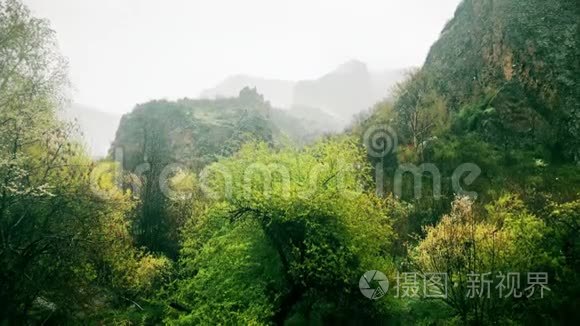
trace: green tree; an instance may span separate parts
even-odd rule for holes
[[[410,73],[409,77],[405,82],[398,84],[395,90],[396,101],[394,107],[397,116],[396,121],[402,140],[411,145],[416,152],[422,153],[426,145],[426,141],[440,133],[448,126],[448,115],[445,101],[441,96],[437,94],[429,79],[428,75],[420,71],[415,71]]]
[[[418,270],[424,273],[446,273],[449,280],[447,287],[448,295],[443,301],[452,308],[464,323],[479,325],[491,323],[495,320],[522,322],[528,320],[532,315],[541,313],[534,301],[527,299],[527,294],[520,297],[499,298],[496,292],[502,275],[509,273],[522,273],[519,290],[523,291],[527,286],[525,277],[528,272],[549,272],[552,277],[554,262],[549,258],[550,248],[545,245],[549,229],[541,219],[529,213],[520,200],[513,196],[505,196],[487,206],[485,216],[473,210],[473,202],[466,197],[456,199],[450,214],[444,216],[436,226],[426,227],[426,237],[417,246],[412,256]],[[469,274],[478,274],[470,278],[488,273],[486,280],[490,281],[490,294],[474,295]]]
[[[364,161],[365,153],[348,138],[322,143],[302,151],[287,149],[273,152],[263,145],[248,145],[232,158],[223,160],[208,168],[207,185],[218,199],[209,211],[198,219],[194,217],[184,231],[184,245],[181,262],[183,274],[177,284],[175,299],[186,309],[179,321],[202,322],[210,317],[209,313],[218,309],[225,312],[223,320],[248,322],[251,310],[263,311],[256,322],[329,322],[341,320],[379,320],[388,314],[388,305],[384,303],[376,306],[363,305],[366,299],[358,292],[358,280],[365,271],[375,269],[391,272],[392,267],[388,259],[393,239],[392,222],[382,200],[362,191],[361,184],[368,182],[368,168]],[[206,285],[215,276],[215,289],[222,292],[213,298],[213,288]],[[237,289],[242,293],[233,293],[229,288]]]
[[[122,296],[144,293],[153,286],[159,272],[168,266],[166,260],[148,255],[136,249],[129,234],[130,226],[128,218],[133,205],[129,195],[108,187],[115,194],[104,199],[96,194],[91,184],[93,163],[85,156],[80,146],[71,141],[70,135],[73,127],[58,121],[56,111],[63,102],[67,84],[65,62],[57,51],[54,34],[46,21],[32,17],[28,9],[18,1],[0,1],[0,135],[0,306],[0,323],[32,323],[46,321],[71,321],[86,314],[94,314]],[[96,178],[107,184],[106,178]]]

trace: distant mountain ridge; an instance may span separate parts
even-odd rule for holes
[[[267,99],[274,107],[285,108],[289,108],[292,103],[293,89],[296,83],[292,81],[279,80],[275,79],[269,79],[242,74],[238,75],[234,75],[227,78],[215,87],[210,89],[204,90],[200,95],[201,98],[207,98],[212,99],[226,97],[237,97],[240,91],[245,87],[256,88],[260,93],[265,95]]]
[[[226,79],[215,87],[204,91],[200,94],[200,98],[213,99],[237,98],[241,90],[247,87],[256,89],[272,107],[272,120],[287,134],[300,143],[306,143],[324,133],[339,132],[348,124],[352,116],[370,107],[375,103],[388,96],[391,88],[405,77],[404,70],[387,70],[380,72],[369,71],[365,63],[353,60],[341,65],[331,72],[317,79],[312,80],[290,81],[257,77],[246,75],[235,75]],[[107,155],[121,120],[121,115],[109,113],[81,104],[73,103],[61,111],[61,119],[78,124],[79,133],[74,136],[85,145],[92,158],[101,158]]]
[[[334,70],[314,80],[288,81],[263,78],[245,75],[236,75],[228,78],[213,88],[203,91],[200,96],[204,98],[235,97],[243,87],[255,87],[274,107],[293,110],[300,109],[294,114],[304,118],[308,118],[308,108],[315,108],[324,112],[338,122],[340,128],[345,126],[353,115],[369,108],[376,103],[390,95],[391,88],[398,82],[403,80],[405,76],[405,69],[377,71],[370,71],[365,63],[357,60],[351,60],[339,66]]]

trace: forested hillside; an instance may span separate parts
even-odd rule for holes
[[[236,97],[213,99],[156,100],[137,105],[123,116],[107,157],[94,162],[75,138],[75,125],[59,120],[58,111],[65,104],[69,86],[66,61],[59,52],[49,22],[34,17],[18,0],[0,0],[0,324],[249,325],[479,325],[578,324],[580,318],[580,213],[578,27],[580,16],[578,4],[569,0],[464,0],[429,52],[425,64],[396,85],[392,98],[374,104],[370,112],[358,115],[344,133],[328,134],[324,126],[273,108],[255,88],[243,88]],[[344,94],[336,94],[335,104],[340,111],[357,101],[343,102]],[[333,87],[324,90],[325,96],[334,93]]]
[[[400,232],[396,252],[402,251],[411,262],[411,269],[445,271],[455,288],[444,301],[461,324],[534,323],[536,317],[562,323],[578,320],[578,271],[578,201],[580,178],[578,163],[579,90],[578,67],[578,6],[572,1],[505,1],[467,0],[462,2],[432,48],[423,67],[409,74],[408,79],[397,86],[394,100],[378,103],[368,118],[353,124],[350,131],[369,147],[386,151],[369,151],[378,193],[392,192],[410,206],[404,223],[395,222],[394,227]],[[472,299],[464,293],[472,280],[463,277],[471,271],[490,272],[493,278],[501,269],[514,271],[545,270],[555,280],[549,299],[544,301],[514,300]],[[496,278],[490,285],[498,287],[504,286]],[[411,175],[402,176],[400,171],[411,171]],[[427,309],[419,305],[415,309]]]
[[[123,116],[112,148],[122,148],[124,157],[125,168],[132,170],[146,158],[150,162],[154,156],[162,157],[168,162],[180,162],[198,171],[204,166],[216,160],[221,156],[228,156],[236,152],[244,141],[255,139],[269,143],[273,142],[274,126],[268,119],[271,108],[257,92],[247,88],[241,91],[239,97],[214,100],[193,100],[185,99],[174,102],[166,101],[154,101],[137,106],[132,112]]]

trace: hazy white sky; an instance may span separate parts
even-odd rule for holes
[[[73,101],[106,111],[122,113],[131,110],[135,104],[158,98],[196,97],[203,89],[212,87],[229,75],[243,73],[264,77],[294,80],[318,77],[351,58],[367,62],[372,69],[399,68],[421,65],[431,44],[436,40],[446,21],[451,18],[460,0],[290,0],[286,1],[264,0],[24,0],[36,16],[48,18],[56,31],[62,53],[69,58],[71,80],[75,88]]]

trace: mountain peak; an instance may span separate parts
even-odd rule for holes
[[[337,73],[342,73],[349,74],[359,72],[368,72],[368,68],[366,64],[366,63],[363,62],[355,59],[352,59],[340,65],[339,65],[335,71]]]

